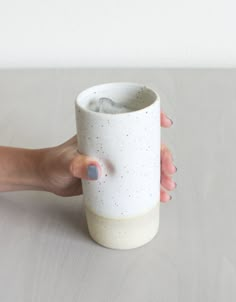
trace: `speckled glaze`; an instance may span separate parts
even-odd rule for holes
[[[138,216],[145,215],[158,206],[157,225],[159,224],[160,168],[160,99],[157,93],[143,85],[135,83],[118,82],[98,85],[87,89],[78,95],[75,103],[76,111],[76,116],[78,148],[79,152],[97,159],[101,166],[102,170],[102,176],[96,181],[92,181],[82,180],[84,200],[87,209],[96,215],[105,219],[118,219],[122,224],[122,219],[132,219]],[[94,112],[87,109],[87,105],[89,101],[97,99],[101,97],[107,97],[118,103],[124,104],[133,109],[133,112],[112,114]],[[157,233],[158,226],[155,230]]]

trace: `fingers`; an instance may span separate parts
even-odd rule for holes
[[[161,170],[164,174],[169,175],[170,175],[174,174],[177,170],[177,169],[173,163],[173,158],[171,153],[169,149],[163,144],[161,147]]]
[[[89,180],[97,180],[101,175],[101,168],[99,164],[96,160],[92,159],[89,157],[82,154],[79,154],[75,156],[70,164],[70,173],[75,177],[84,179]]]
[[[161,179],[161,184],[166,190],[171,191],[175,189],[177,185],[176,184],[171,178],[172,177],[168,176],[163,173],[162,172]]]
[[[161,119],[161,127],[163,127],[168,128],[172,126],[173,122],[168,116],[167,118],[167,116],[162,110],[161,113],[161,117],[160,115]]]
[[[161,148],[161,185],[167,190],[172,190],[176,188],[176,184],[171,178],[169,175],[173,175],[177,170],[173,163],[173,158],[171,153],[168,148],[164,145],[162,145]],[[161,127],[163,127],[168,128],[172,126],[173,122],[162,110],[160,115],[161,121]],[[166,192],[162,189],[160,191],[160,198],[161,202],[166,202],[172,199],[172,197]]]
[[[172,199],[172,197],[162,189],[160,191],[160,198],[161,202],[166,202]]]
[[[175,189],[177,185],[172,179],[172,175],[177,171],[177,169],[173,163],[173,159],[172,155],[170,151],[167,147],[166,145],[162,144],[161,147],[161,184],[165,190],[171,191]],[[160,199],[162,202],[166,202],[171,199],[171,196],[166,192],[162,189],[161,188]]]

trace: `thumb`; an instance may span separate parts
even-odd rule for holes
[[[101,175],[101,168],[98,162],[94,159],[82,154],[79,154],[75,156],[71,162],[70,167],[70,172],[74,177],[89,180],[97,180]]]

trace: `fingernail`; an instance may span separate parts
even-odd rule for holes
[[[89,165],[87,168],[87,174],[88,178],[94,180],[98,179],[98,170],[96,165]]]

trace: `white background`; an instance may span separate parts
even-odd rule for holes
[[[0,0],[0,67],[113,67],[236,67],[236,0],[115,0],[37,0]]]

